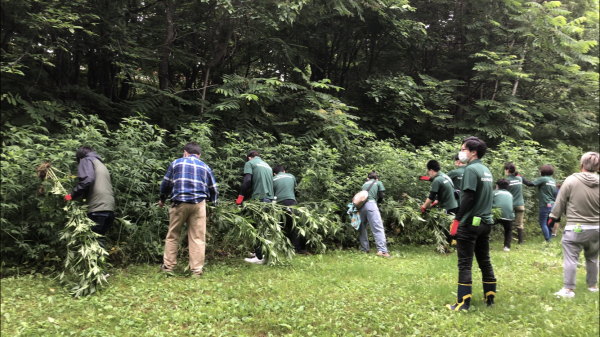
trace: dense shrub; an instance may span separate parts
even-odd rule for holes
[[[266,247],[274,263],[292,255],[287,240],[275,229],[282,212],[275,207],[265,213],[252,203],[240,208],[229,202],[237,196],[241,181],[245,152],[255,148],[270,165],[283,164],[296,176],[299,183],[297,194],[299,202],[297,224],[303,229],[312,249],[318,252],[335,245],[350,246],[357,244],[357,234],[347,223],[345,216],[346,206],[365,180],[368,172],[375,169],[386,188],[384,203],[380,206],[391,244],[411,243],[430,244],[439,242],[439,229],[447,224],[448,218],[434,210],[421,220],[417,208],[428,193],[429,184],[416,179],[426,171],[425,163],[432,158],[440,161],[443,173],[454,169],[453,157],[459,150],[460,140],[436,143],[416,149],[405,139],[390,141],[363,139],[349,140],[343,149],[322,139],[305,145],[290,136],[258,134],[248,139],[234,133],[217,134],[208,124],[196,123],[184,125],[176,132],[171,134],[156,126],[148,124],[143,117],[125,118],[117,129],[109,130],[99,118],[73,115],[60,132],[51,134],[41,127],[5,125],[2,130],[2,263],[6,266],[22,265],[49,266],[64,259],[66,250],[58,235],[68,221],[62,197],[49,193],[50,185],[36,178],[36,166],[49,161],[67,190],[75,186],[77,167],[75,152],[80,145],[90,145],[102,157],[112,176],[118,216],[129,221],[117,222],[109,235],[110,260],[114,263],[133,261],[157,261],[161,257],[168,224],[168,213],[157,206],[160,182],[170,162],[181,156],[183,143],[194,140],[203,146],[201,158],[212,168],[218,182],[221,203],[212,213],[208,226],[208,254],[238,254],[247,249],[257,235],[263,240],[273,240]],[[539,166],[548,163],[555,165],[555,180],[560,181],[577,169],[580,149],[563,145],[550,150],[540,147],[534,142],[517,143],[506,141],[488,152],[483,161],[489,166],[495,178],[503,177],[503,163],[513,161],[521,173],[529,179],[539,177]],[[529,219],[537,218],[536,189],[524,187]]]

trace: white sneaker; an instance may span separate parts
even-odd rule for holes
[[[255,253],[249,253],[250,258],[253,258],[257,255]]]
[[[567,298],[571,298],[575,297],[575,293],[572,291],[568,291],[564,288],[562,288],[562,289],[554,294],[555,295],[559,297]]]
[[[598,287],[592,288],[593,287],[588,287],[588,290],[591,292],[598,292],[599,290],[599,288]]]
[[[508,252],[509,250],[510,252],[510,248],[506,247],[504,247],[504,251]]]
[[[255,257],[251,258],[245,258],[244,261],[249,263],[258,264],[263,264],[264,261],[261,259],[259,259]]]

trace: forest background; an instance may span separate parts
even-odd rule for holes
[[[599,150],[598,0],[584,0],[571,2],[506,0],[356,1],[351,0],[293,1],[262,0],[244,1],[191,1],[161,0],[91,1],[4,0],[1,5],[2,248],[2,269],[26,266],[51,270],[68,256],[63,232],[70,216],[61,197],[51,193],[52,185],[36,178],[36,167],[49,160],[67,191],[76,184],[75,150],[82,145],[93,146],[111,171],[120,219],[110,234],[109,250],[112,263],[160,260],[168,222],[167,213],[157,206],[159,184],[170,162],[181,156],[183,143],[195,141],[202,145],[202,159],[212,168],[218,181],[221,204],[209,219],[209,256],[236,254],[258,236],[268,246],[274,261],[294,255],[276,227],[252,224],[275,223],[280,213],[250,203],[241,210],[231,204],[239,191],[245,152],[256,148],[270,165],[283,164],[298,178],[299,221],[313,251],[322,251],[328,247],[356,245],[357,236],[344,217],[345,207],[371,170],[376,170],[386,188],[386,199],[381,208],[391,243],[439,243],[439,228],[448,220],[436,209],[421,218],[418,208],[430,185],[417,181],[429,159],[439,159],[445,172],[453,169],[453,159],[464,136],[480,136],[491,148],[484,160],[496,178],[503,176],[502,164],[512,160],[527,179],[537,178],[539,166],[548,163],[556,166],[557,181],[578,170],[578,158],[584,151]],[[534,189],[525,189],[529,218],[537,215]]]

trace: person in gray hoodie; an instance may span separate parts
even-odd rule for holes
[[[590,292],[597,292],[598,265],[600,227],[600,188],[599,177],[597,173],[600,165],[599,154],[594,152],[588,152],[581,157],[581,173],[576,173],[568,177],[562,185],[555,204],[550,215],[549,225],[553,226],[556,221],[562,214],[566,213],[567,220],[562,240],[564,260],[564,287],[554,295],[562,297],[575,297],[575,292],[577,267],[580,253],[583,249],[586,262],[586,281]]]
[[[81,146],[76,153],[76,158],[78,162],[78,184],[71,193],[65,196],[65,200],[68,201],[82,196],[88,205],[87,216],[97,224],[90,229],[96,233],[103,236],[98,240],[100,245],[105,249],[105,241],[104,237],[111,228],[115,218],[115,203],[110,175],[100,156],[95,153],[91,147]]]

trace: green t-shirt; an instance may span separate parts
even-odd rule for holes
[[[509,175],[505,178],[509,181],[509,186],[508,191],[512,194],[513,198],[513,207],[520,206],[524,206],[524,202],[522,190],[522,178],[514,175]]]
[[[462,182],[461,199],[464,195],[464,191],[470,190],[475,192],[474,202],[474,206],[465,213],[461,221],[460,225],[466,225],[468,221],[472,221],[472,217],[476,216],[481,218],[481,222],[485,224],[493,224],[493,220],[491,211],[493,203],[493,196],[494,188],[493,177],[488,168],[484,165],[480,159],[475,159],[466,166]]]
[[[452,181],[449,176],[446,175],[440,171],[434,178],[431,187],[431,192],[437,193],[441,209],[442,208],[448,210],[453,209],[459,207],[456,199],[454,196],[454,187]]]
[[[278,203],[284,200],[296,200],[294,190],[297,185],[295,177],[292,174],[280,172],[273,179],[273,186],[274,194]]]
[[[455,189],[460,190],[461,190],[462,182],[463,177],[465,168],[467,166],[461,166],[456,169],[449,172],[447,175],[451,178],[454,185]]]
[[[252,174],[252,184],[253,188],[252,199],[274,199],[273,188],[273,173],[271,167],[259,157],[254,157],[253,159],[247,162],[244,167],[244,174]]]
[[[515,217],[513,209],[513,195],[509,191],[501,189],[494,191],[493,202],[493,208],[500,208],[502,213],[501,214],[502,219],[509,220],[514,220]]]
[[[371,188],[368,193],[369,194],[368,201],[376,201],[377,197],[379,191],[385,191],[385,189],[383,185],[380,181],[376,181]],[[373,179],[370,180],[363,184],[362,189],[362,190],[366,191],[373,182]]]
[[[538,187],[538,192],[539,206],[544,207],[555,203],[555,199],[556,183],[552,177],[548,176],[543,176],[533,181],[534,186]]]

